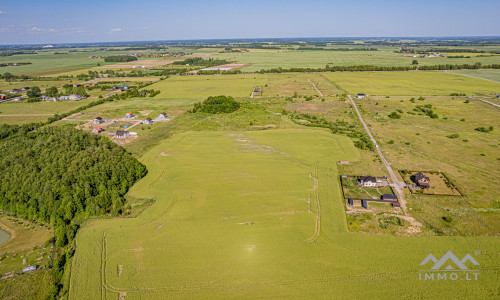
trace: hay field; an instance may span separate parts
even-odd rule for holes
[[[256,51],[241,53],[219,53],[212,56],[215,59],[225,59],[236,63],[247,64],[252,64],[242,70],[250,72],[281,67],[285,69],[294,67],[313,68],[323,68],[328,64],[332,66],[366,65],[389,66],[410,66],[415,58],[411,57],[406,57],[399,53],[394,53],[392,48],[391,50],[371,51],[317,51],[311,50],[301,51],[297,50],[291,51],[285,50],[256,52]],[[473,64],[477,62],[484,64],[496,64],[500,63],[500,55],[498,56],[450,59],[441,57],[431,58],[417,58],[419,65],[458,64]]]
[[[500,88],[500,84],[493,82],[449,73],[441,71],[409,71],[405,72],[345,72],[323,73],[326,77],[339,85],[352,94],[363,93],[372,95],[449,95],[452,93],[464,93],[468,95],[475,95],[485,93],[497,92]]]
[[[208,76],[176,76],[163,80],[148,87],[148,88],[162,91],[159,97],[166,98],[205,98],[209,96],[224,95],[236,97],[249,97],[253,90],[254,86],[262,86],[265,84],[267,75],[230,75]]]
[[[475,100],[465,103],[466,97],[428,97],[423,101],[410,102],[410,97],[391,96],[390,98],[374,97],[357,101],[361,107],[365,119],[393,168],[399,169],[443,172],[466,197],[442,197],[413,195],[409,196],[414,216],[442,233],[457,235],[492,235],[499,232],[500,224],[498,216],[500,195],[495,178],[500,176],[499,166],[500,152],[500,130],[497,130],[499,109],[488,104]],[[433,111],[440,117],[433,119],[414,110],[418,105],[432,105]],[[401,109],[401,119],[389,119],[388,114]],[[494,126],[494,130],[488,133],[476,131],[474,128]],[[450,225],[442,221],[442,216],[451,216],[454,220]]]
[[[187,132],[178,134],[149,151],[141,160],[148,166],[149,174],[129,191],[129,197],[156,199],[156,203],[135,219],[89,220],[77,235],[78,250],[72,264],[69,299],[115,299],[126,292],[126,299],[202,298],[289,298],[293,299],[320,298],[330,295],[340,298],[403,298],[415,295],[437,298],[452,296],[460,298],[480,298],[495,293],[499,255],[500,239],[492,237],[421,237],[417,238],[352,234],[347,232],[335,162],[339,160],[356,160],[361,157],[348,138],[333,135],[325,130],[295,129],[252,132]],[[441,256],[450,249],[460,257],[477,249],[481,250],[481,272],[479,281],[418,281],[419,263],[430,253]]]

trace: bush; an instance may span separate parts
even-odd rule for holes
[[[204,101],[200,103],[196,103],[191,111],[192,113],[201,112],[209,113],[213,114],[230,113],[235,111],[239,109],[240,104],[236,101],[230,96],[226,96],[220,95],[222,96],[210,96]]]
[[[452,218],[452,217],[447,216],[443,216],[442,219],[443,220],[446,222],[451,223],[453,219]]]
[[[397,112],[392,112],[389,116],[390,118],[395,119],[399,119],[401,118],[401,114],[400,116]]]
[[[447,138],[454,139],[459,137],[459,134],[453,134],[446,136]]]
[[[483,132],[487,133],[493,131],[494,127],[492,126],[487,127],[489,128],[481,127],[475,128],[476,131]]]

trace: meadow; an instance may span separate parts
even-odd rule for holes
[[[453,73],[457,74],[461,74],[467,76],[475,77],[484,79],[489,80],[495,81],[500,83],[500,70],[488,70],[485,69],[481,70],[466,70],[450,71]]]
[[[477,95],[483,93],[499,92],[500,84],[480,79],[439,71],[408,71],[404,72],[345,72],[323,73],[325,77],[333,81],[351,94],[363,93],[371,95],[449,95],[452,93],[464,93],[467,95]]]
[[[149,88],[162,91],[161,97],[166,98],[204,98],[215,95],[224,95],[236,97],[249,97],[255,86],[264,86],[267,76],[255,74],[256,75],[236,75],[204,76],[175,76],[159,82],[148,87]]]
[[[500,177],[499,169],[494,167],[500,158],[500,132],[496,129],[486,133],[474,129],[498,125],[498,108],[476,100],[467,102],[467,98],[446,96],[434,97],[427,97],[423,100],[410,101],[411,97],[401,97],[391,96],[390,98],[382,97],[372,97],[357,101],[370,128],[393,168],[403,170],[439,171],[444,173],[466,197],[440,197],[415,194],[408,196],[412,209],[411,214],[438,233],[466,235],[479,234],[496,234],[500,227],[498,216],[500,195],[495,178]],[[416,107],[425,105],[432,106],[433,113],[437,114],[437,118],[431,118]],[[400,120],[387,117],[393,112],[398,112],[401,116]],[[455,220],[451,223],[443,222],[442,217],[451,216]]]
[[[89,220],[77,235],[77,251],[72,266],[69,299],[115,299],[120,295],[127,299],[178,298],[202,297],[207,298],[320,298],[330,294],[340,298],[364,298],[368,297],[398,299],[417,295],[436,298],[444,297],[479,298],[495,295],[500,241],[497,237],[404,237],[348,233],[335,163],[339,160],[358,160],[360,156],[350,140],[321,129],[290,129],[249,132],[227,132],[221,131],[187,132],[177,134],[152,149],[140,159],[148,166],[149,174],[129,191],[129,195],[138,198],[154,198],[156,202],[135,219]],[[440,256],[450,249],[460,257],[475,250],[482,251],[477,258],[481,265],[480,281],[419,281],[420,262],[430,253]]]
[[[484,64],[496,64],[500,63],[500,55],[487,57],[461,58],[444,58],[440,57],[428,58],[420,58],[406,57],[399,53],[394,53],[393,50],[369,51],[335,51],[293,50],[282,50],[274,51],[256,51],[241,53],[222,53],[214,54],[211,58],[225,59],[233,62],[252,65],[243,69],[246,72],[254,72],[263,69],[277,68],[281,67],[285,69],[296,67],[307,68],[324,68],[325,65],[336,66],[368,65],[387,66],[410,66],[415,58],[418,60],[419,65],[455,64],[473,64],[477,62]]]

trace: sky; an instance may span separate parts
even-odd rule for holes
[[[254,0],[250,1],[202,0],[178,1],[162,0],[89,0],[85,1],[61,0],[42,1],[38,0],[17,1],[1,0],[0,5],[0,44],[28,44],[125,41],[258,38],[340,37],[432,37],[455,36],[500,36],[499,16],[500,0],[422,0],[416,1],[398,0],[352,0],[348,1],[324,0]]]

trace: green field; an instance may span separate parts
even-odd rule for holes
[[[458,74],[485,79],[495,81],[500,83],[500,70],[489,70],[486,69],[482,70],[468,70],[450,71],[453,73]]]
[[[77,237],[78,250],[72,263],[70,299],[116,299],[119,293],[126,293],[126,299],[177,298],[311,298],[379,298],[400,299],[415,296],[438,298],[454,296],[458,298],[482,298],[498,294],[499,239],[495,237],[421,237],[417,238],[348,234],[335,162],[339,160],[356,160],[361,158],[349,139],[333,135],[326,130],[294,129],[251,132],[187,132],[178,134],[149,151],[140,160],[148,166],[149,174],[131,189],[129,197],[156,199],[156,203],[135,219],[91,220],[83,226]],[[419,263],[430,253],[440,257],[449,249],[460,257],[478,250],[481,273],[478,281],[418,281]]]
[[[466,197],[441,197],[423,196],[416,194],[409,196],[413,210],[411,214],[424,223],[446,234],[463,235],[477,234],[486,235],[498,232],[500,227],[498,216],[500,195],[495,179],[500,175],[499,168],[495,168],[498,164],[500,156],[500,130],[495,129],[487,133],[478,131],[474,128],[494,126],[498,124],[498,108],[478,101],[465,102],[466,97],[428,97],[423,101],[410,102],[410,97],[394,97],[389,98],[381,97],[374,97],[357,101],[361,107],[364,118],[393,168],[399,169],[443,172]],[[414,110],[419,105],[432,105],[433,112],[437,114],[439,118],[433,119]],[[387,116],[398,109],[402,111],[400,119],[391,119]],[[455,221],[451,224],[446,224],[440,219],[444,216],[451,216]]]
[[[475,95],[485,93],[497,92],[500,88],[500,84],[489,81],[448,73],[441,71],[408,71],[406,72],[346,72],[324,73],[325,76],[352,94],[363,93],[371,95],[449,95],[452,93],[464,93],[468,95]]]
[[[391,50],[373,51],[315,51],[311,50],[303,51],[293,50],[295,51],[282,50],[278,51],[266,51],[239,53],[228,53],[216,54],[210,57],[217,58],[244,64],[252,65],[242,70],[250,72],[281,67],[285,69],[296,67],[309,68],[324,68],[327,64],[331,66],[370,65],[385,66],[410,66],[413,60],[417,59],[420,65],[455,64],[473,64],[477,62],[484,64],[496,64],[500,63],[500,56],[465,58],[452,59],[439,57],[433,58],[421,58],[405,57],[399,53],[395,53]]]
[[[264,86],[267,76],[265,75],[222,75],[220,76],[178,76],[169,78],[147,87],[149,88],[162,91],[161,97],[166,98],[204,98],[215,95],[224,95],[236,97],[249,97],[255,86]]]

